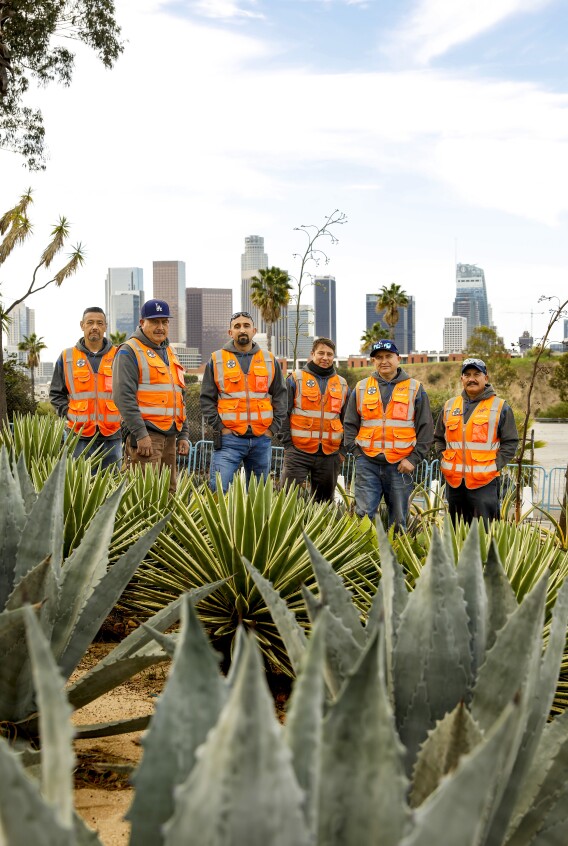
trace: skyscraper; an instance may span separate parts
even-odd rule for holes
[[[164,300],[168,303],[170,310],[169,339],[172,343],[185,344],[186,340],[186,274],[185,261],[153,261],[153,298]]]
[[[399,319],[395,327],[394,342],[401,354],[408,354],[416,349],[415,332],[415,301],[413,296],[408,296],[408,306],[399,308]],[[379,298],[379,294],[366,294],[366,329],[371,329],[374,323],[381,322],[383,326],[387,326],[384,316],[384,310],[376,313],[376,305]]]
[[[191,287],[186,289],[186,331],[187,347],[199,349],[202,362],[208,362],[212,352],[223,346],[229,339],[227,334],[230,316],[233,312],[232,289],[198,288]]]
[[[448,353],[461,352],[467,347],[467,318],[459,316],[444,317],[443,344],[443,351]]]
[[[143,268],[131,267],[123,268],[108,268],[105,284],[105,310],[107,318],[108,334],[116,332],[125,332],[128,338],[139,324],[140,309],[145,300],[143,288]]]
[[[484,271],[476,265],[458,264],[456,268],[456,297],[454,301],[452,315],[465,317],[467,321],[467,339],[469,340],[474,329],[480,326],[489,326],[490,322]]]
[[[293,352],[293,348],[296,336],[296,321],[298,318],[298,336],[296,354],[297,358],[308,358],[314,341],[314,329],[315,325],[314,314],[314,306],[300,303],[299,314],[298,314],[295,306],[288,310],[288,332],[290,356]],[[322,335],[322,337],[332,337],[328,335]]]
[[[326,337],[336,341],[336,280],[334,276],[327,275],[314,277],[315,337]]]
[[[241,308],[247,311],[252,315],[255,325],[260,333],[266,333],[266,323],[261,319],[259,309],[251,303],[251,278],[259,275],[259,270],[268,268],[268,257],[264,250],[264,237],[255,235],[245,236],[245,251],[241,256]],[[281,312],[281,318],[272,326],[272,352],[278,357],[288,357],[288,341],[287,330],[288,326],[287,309],[283,308]]]
[[[18,345],[26,338],[35,332],[35,310],[29,308],[23,303],[19,303],[10,313],[9,317],[10,319],[6,331],[6,341],[5,348],[8,355],[16,355],[18,362],[24,364],[27,360],[27,353],[18,349]]]

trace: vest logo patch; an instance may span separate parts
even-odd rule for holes
[[[316,383],[315,380],[309,379],[306,382],[307,387],[311,387],[309,388],[315,387]]]
[[[86,363],[85,359],[81,359],[81,358],[76,361],[78,367],[82,367],[86,365]]]
[[[377,388],[373,386],[371,386],[370,388],[369,386],[367,393],[371,395],[377,393]]]
[[[459,408],[455,408],[452,412],[452,416],[459,416],[461,415],[461,411]]]
[[[227,367],[230,368],[234,368],[236,365],[236,361],[233,359],[229,359],[227,362]]]
[[[156,352],[155,354],[152,350],[148,350],[147,352],[147,356],[151,358],[157,357],[156,356]]]

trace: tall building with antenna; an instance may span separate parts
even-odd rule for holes
[[[469,339],[474,329],[480,326],[490,326],[490,314],[487,295],[484,271],[475,265],[457,263],[456,269],[456,295],[453,305],[452,315],[465,317],[467,321],[467,339]]]

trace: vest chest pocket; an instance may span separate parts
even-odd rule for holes
[[[313,418],[306,417],[293,415],[293,428],[296,429],[311,430],[313,423]]]
[[[330,399],[330,408],[331,412],[336,413],[340,413],[342,406],[341,397],[331,396]]]
[[[488,438],[488,429],[489,413],[486,409],[475,413],[472,417],[472,436],[471,440],[474,442],[483,443],[487,442]]]
[[[73,375],[74,379],[74,386],[77,391],[85,391],[90,390],[91,375],[86,368],[81,368],[74,371]]]
[[[254,387],[255,392],[264,392],[268,391],[268,375],[254,375],[254,381],[255,389]]]
[[[392,414],[392,418],[395,420],[408,420],[408,403],[405,402],[393,401]]]
[[[103,382],[103,390],[107,392],[112,392],[112,376],[110,375],[111,376],[104,375]]]
[[[239,404],[239,399],[218,399],[218,412],[220,416],[224,414],[232,412],[236,412]]]
[[[138,394],[138,400],[140,406],[149,408],[153,407],[160,408],[168,406],[168,393],[144,391],[142,389]]]

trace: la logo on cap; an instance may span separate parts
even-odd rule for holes
[[[161,305],[157,304],[156,305],[156,311],[163,311],[163,309]]]

